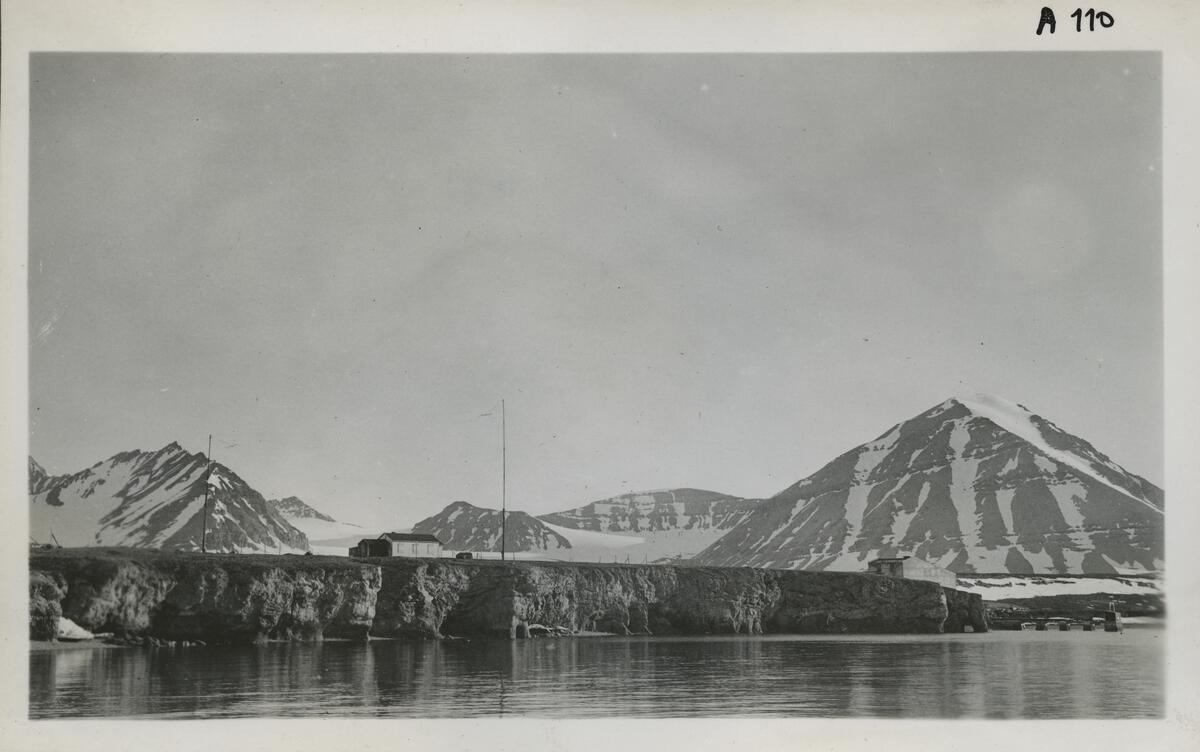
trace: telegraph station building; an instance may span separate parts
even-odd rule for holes
[[[349,548],[349,556],[355,558],[380,557],[441,558],[443,544],[436,536],[427,534],[401,533],[388,532],[375,539],[363,539],[355,546]]]
[[[955,573],[913,556],[905,556],[893,558],[879,558],[868,563],[868,573],[904,579],[933,581],[944,587],[957,588],[957,577]]]

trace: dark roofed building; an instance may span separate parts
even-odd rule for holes
[[[409,542],[432,542],[441,545],[441,541],[436,536],[429,534],[401,533],[389,532],[380,536],[381,540]]]
[[[356,546],[349,548],[349,556],[355,558],[378,557],[384,557],[389,556],[390,548],[388,541],[378,538],[373,539],[362,539]]]
[[[442,543],[437,537],[429,534],[420,534],[388,532],[375,539],[362,539],[357,546],[349,548],[351,557],[399,557],[422,558],[439,558],[442,554]]]

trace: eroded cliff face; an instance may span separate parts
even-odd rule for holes
[[[213,642],[246,643],[272,638],[318,640],[328,636],[365,639],[374,617],[375,600],[381,584],[379,568],[352,562],[326,559],[311,563],[295,558],[260,556],[217,556],[105,550],[83,553],[76,551],[36,554],[31,557],[31,601],[35,589],[43,602],[57,600],[63,616],[92,631],[150,635],[171,639],[197,639]],[[38,604],[43,620],[52,607]]]
[[[55,640],[57,636],[59,619],[62,615],[61,602],[65,594],[60,580],[43,572],[36,571],[31,568],[29,585],[30,591],[30,640]]]
[[[947,617],[942,630],[948,632],[966,632],[968,627],[975,632],[985,632],[989,630],[986,608],[981,596],[962,590],[950,588],[943,588],[947,606]]]
[[[42,639],[60,614],[93,631],[151,635],[160,638],[244,643],[270,639],[318,640],[327,637],[362,639],[369,637],[527,636],[533,625],[583,632],[634,634],[892,633],[962,631],[967,624],[981,632],[987,625],[980,596],[942,588],[932,583],[861,574],[760,569],[408,559],[380,560],[376,563],[319,557],[223,556],[95,550],[38,552],[30,558],[31,638]]]

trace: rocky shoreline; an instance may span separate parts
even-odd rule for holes
[[[276,640],[481,637],[522,638],[551,631],[557,634],[596,633],[662,635],[889,633],[937,633],[987,630],[986,613],[980,596],[922,581],[902,580],[866,574],[740,568],[432,559],[357,560],[312,556],[208,555],[145,550],[88,548],[32,552],[30,559],[30,640],[53,640],[60,616],[94,632],[108,632],[128,644],[244,644]]]

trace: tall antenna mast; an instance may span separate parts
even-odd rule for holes
[[[501,526],[502,530],[501,539],[501,559],[504,560],[506,555],[506,546],[505,542],[506,532],[506,424],[505,401],[506,400],[502,399],[502,507]]]
[[[205,488],[203,510],[203,519],[201,552],[206,553],[207,524],[208,516],[209,484],[212,466],[211,449],[212,435],[210,434],[208,438],[208,446],[207,463],[204,482]]]

